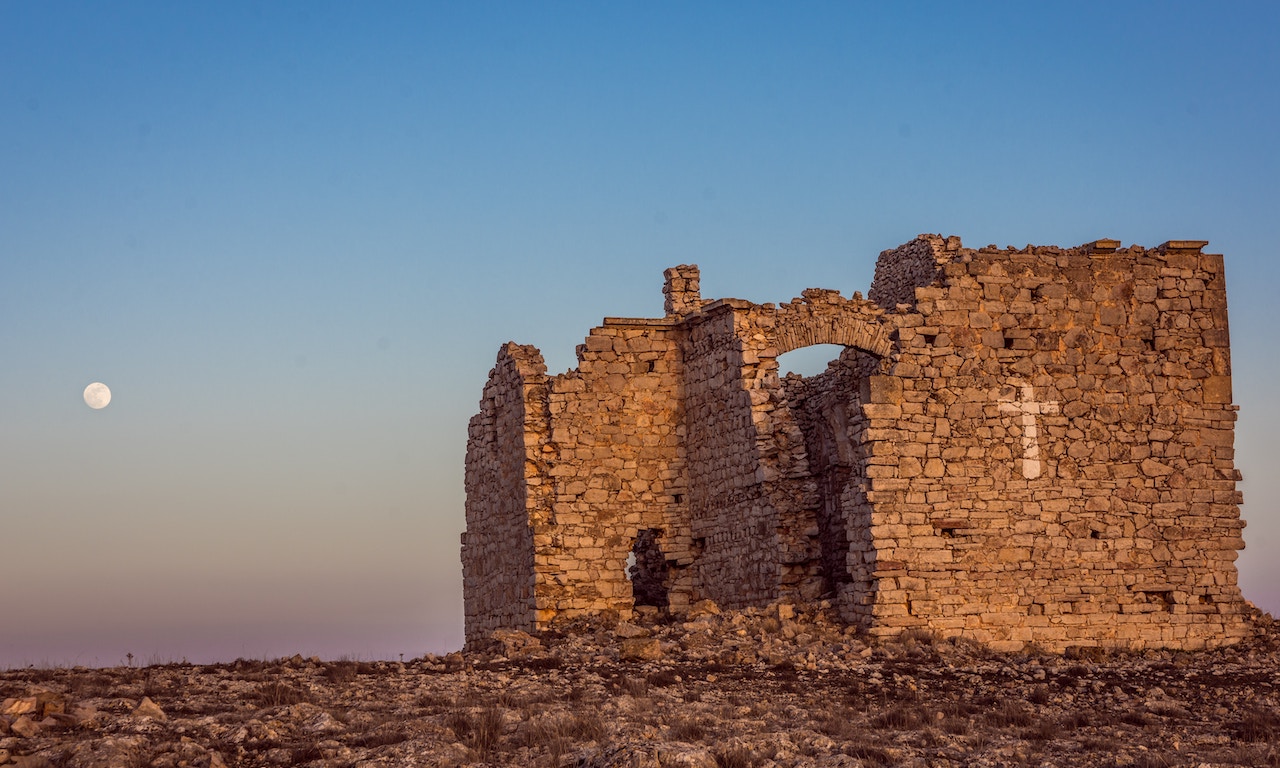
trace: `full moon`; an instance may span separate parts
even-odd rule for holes
[[[86,404],[91,408],[95,410],[99,410],[106,407],[111,402],[111,390],[104,384],[99,382],[95,382],[88,385],[84,390],[83,397]]]

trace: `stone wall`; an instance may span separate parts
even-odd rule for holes
[[[630,613],[634,599],[628,575],[628,558],[643,532],[656,532],[647,537],[672,562],[667,586],[672,604],[685,605],[691,592],[691,540],[684,496],[683,406],[680,400],[681,360],[671,321],[609,319],[578,348],[578,368],[550,380],[548,402],[550,437],[543,450],[550,464],[553,506],[537,550],[539,617],[544,621],[606,610]]]
[[[877,544],[876,630],[923,626],[1012,647],[1033,641],[1052,646],[1094,641],[1127,646],[1195,647],[1238,639],[1244,630],[1233,561],[1242,544],[1232,445],[1235,408],[1231,403],[1226,301],[1222,257],[1200,253],[1203,242],[1172,242],[1151,251],[1102,240],[1082,248],[962,249],[954,239],[922,238],[902,249],[913,271],[922,242],[934,250],[944,274],[938,284],[914,289],[914,310],[893,315],[898,345],[889,372],[902,386],[875,406],[870,428],[872,535]],[[886,281],[910,282],[892,271],[894,252],[880,259]]]
[[[610,612],[628,616],[637,602],[677,611],[705,596],[731,608],[832,598],[845,619],[879,635],[917,626],[1013,649],[1031,641],[1055,649],[1077,644],[1192,648],[1238,640],[1246,630],[1233,561],[1242,542],[1232,445],[1234,423],[1222,258],[1201,253],[1203,241],[1173,241],[1153,250],[1102,240],[1077,248],[965,249],[958,239],[927,235],[880,255],[869,301],[814,288],[784,305],[701,299],[697,267],[682,264],[665,272],[663,319],[608,319],[579,346],[577,369],[549,379],[532,347],[504,346],[472,425],[468,449],[468,532],[464,537],[468,639],[479,639],[496,626],[543,627],[559,619]],[[819,343],[842,344],[846,350],[822,375],[779,379],[777,356],[792,349]]]
[[[540,490],[546,479],[540,448],[527,438],[545,433],[546,367],[536,348],[508,343],[500,350],[496,364],[485,387],[479,413],[470,419],[465,474],[467,528],[462,537],[465,619],[469,633],[483,635],[498,628],[533,629],[535,622],[534,528],[546,514]]]

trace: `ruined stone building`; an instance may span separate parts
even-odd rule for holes
[[[1234,642],[1246,634],[1246,608],[1237,587],[1234,561],[1243,544],[1233,447],[1234,422],[1223,258],[1202,253],[1203,241],[1171,241],[1152,249],[1102,239],[1077,248],[965,249],[957,238],[926,235],[880,255],[867,299],[814,288],[780,305],[701,298],[696,266],[667,269],[663,318],[606,318],[578,348],[578,368],[550,377],[538,349],[510,343],[501,348],[469,430],[463,563],[467,638],[480,639],[496,628],[541,629],[558,619],[614,612],[627,618],[637,605],[679,608],[706,597],[727,608],[829,599],[846,621],[880,636],[915,626],[1013,649],[1031,641],[1055,650],[1074,645],[1191,648]],[[779,377],[777,356],[813,344],[842,344],[844,351],[820,375]]]

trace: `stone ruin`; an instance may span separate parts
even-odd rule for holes
[[[501,628],[541,631],[560,619],[631,615],[647,606],[678,613],[706,598],[728,609],[827,600],[845,621],[878,637],[917,627],[1011,651],[1031,642],[1058,652],[1070,646],[1194,649],[1233,643],[1248,635],[1248,606],[1238,590],[1234,561],[1243,544],[1233,447],[1234,421],[1223,257],[1202,253],[1205,241],[1171,241],[1152,249],[1102,239],[1080,247],[963,248],[959,238],[925,235],[880,255],[868,298],[815,288],[782,305],[701,298],[697,266],[666,269],[664,318],[606,318],[577,349],[578,368],[551,377],[537,348],[509,343],[501,348],[470,426],[466,464],[466,530],[462,538],[466,637],[474,642]],[[779,377],[778,355],[817,343],[844,346],[821,375]]]

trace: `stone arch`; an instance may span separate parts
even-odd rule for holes
[[[844,299],[838,292],[820,289],[809,289],[803,292],[802,298],[782,305],[777,309],[773,337],[774,346],[777,356],[796,349],[817,344],[834,344],[861,349],[879,357],[889,354],[893,344],[879,318],[883,311],[878,305],[860,298]]]
[[[866,550],[869,525],[863,518],[862,493],[866,475],[866,426],[861,409],[863,385],[896,346],[890,336],[891,323],[883,322],[884,309],[856,295],[848,300],[835,291],[809,288],[797,299],[779,306],[773,316],[773,326],[764,334],[772,348],[759,356],[762,369],[777,366],[777,357],[794,350],[822,344],[838,345],[846,351],[838,357],[842,363],[814,376],[789,376],[779,381],[782,401],[776,404],[769,421],[777,443],[777,431],[791,427],[795,434],[786,441],[788,445],[802,445],[797,461],[804,463],[776,473],[781,478],[804,476],[803,508],[793,510],[791,518],[818,533],[810,542],[809,561],[815,567],[822,591],[845,605],[865,598],[871,585],[850,567],[850,549]]]

